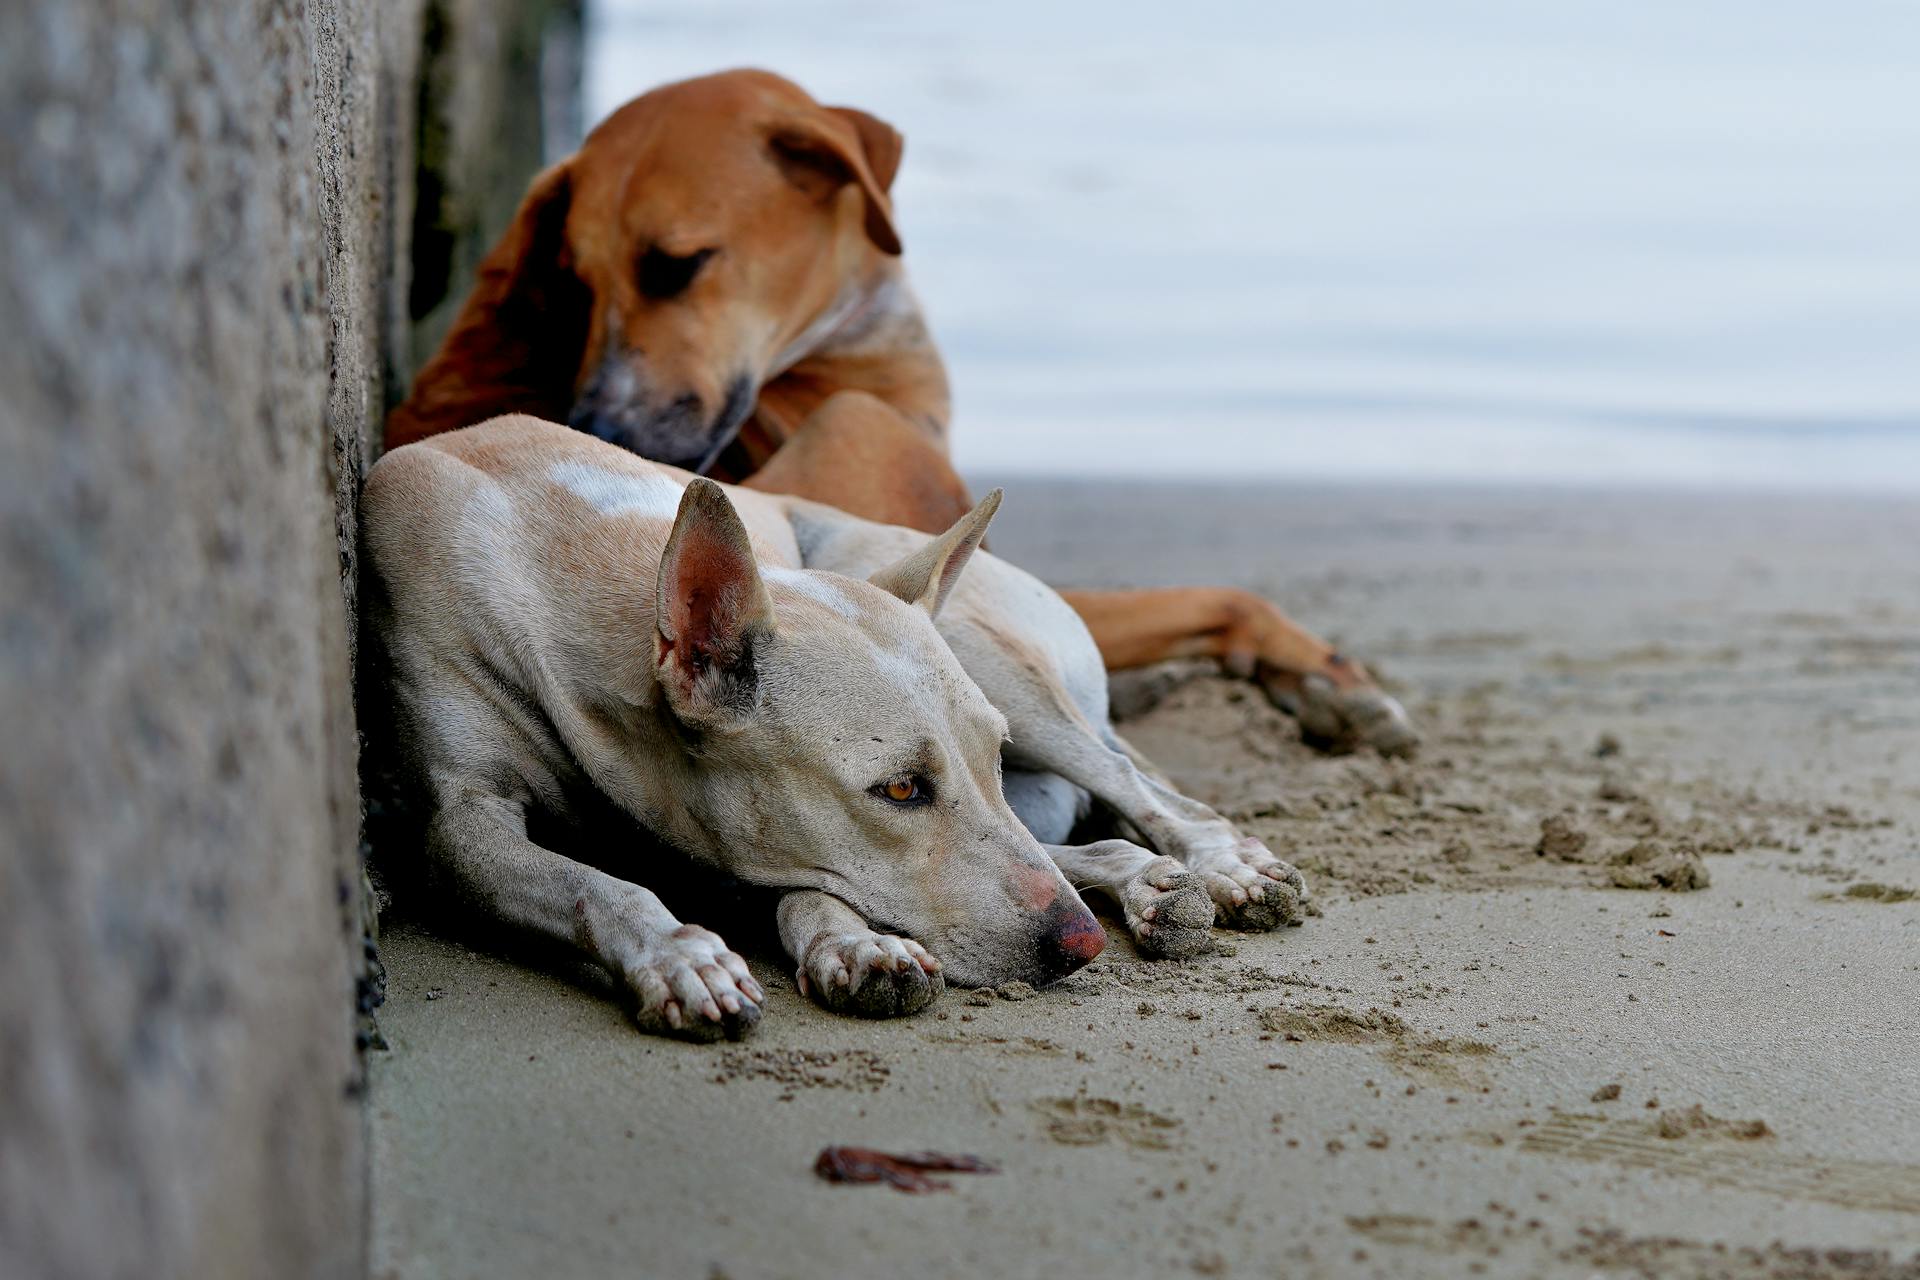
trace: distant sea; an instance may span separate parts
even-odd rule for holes
[[[1112,475],[1920,491],[1920,3],[1697,0],[1673,5],[1590,0],[1127,3],[863,0],[598,0],[591,21],[587,106],[592,120],[653,84],[739,64],[781,70],[824,100],[862,106],[900,127],[909,143],[895,194],[910,270],[952,369],[958,458],[968,470]]]

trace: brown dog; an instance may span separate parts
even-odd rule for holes
[[[886,123],[853,108],[820,106],[796,85],[764,71],[737,70],[665,86],[624,105],[591,133],[577,154],[538,176],[445,340],[387,423],[387,448],[514,411],[560,421],[659,461],[827,503],[872,520],[938,532],[970,509],[970,497],[947,457],[948,384],[944,367],[905,277],[888,192],[902,157],[902,137]],[[1256,595],[1228,587],[1064,593],[1087,623],[1110,670],[1184,657],[1208,657],[1254,679],[1316,737],[1404,753],[1418,741],[1402,709],[1363,670]]]

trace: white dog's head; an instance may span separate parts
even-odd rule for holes
[[[695,479],[684,494],[660,567],[657,594],[656,678],[689,760],[692,794],[682,797],[712,835],[712,847],[729,872],[751,883],[826,891],[846,902],[877,928],[916,938],[941,960],[950,980],[965,985],[1052,981],[1088,962],[1104,945],[1103,930],[1004,799],[999,771],[1006,721],[963,670],[932,622],[999,505],[996,491],[943,535],[864,582],[818,571],[759,568],[744,527],[720,486]]]

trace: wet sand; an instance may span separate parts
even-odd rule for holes
[[[1920,760],[1920,505],[1875,501],[1417,490],[1079,486],[1012,480],[994,548],[1060,583],[1238,582],[1261,589],[1386,672],[1429,735],[1417,760],[1317,756],[1251,688],[1193,673],[1158,673],[1121,688],[1128,736],[1192,792],[1219,806],[1305,870],[1324,914],[1280,935],[1221,935],[1221,953],[1188,963],[1142,962],[1119,931],[1096,964],[1030,999],[956,991],[913,1020],[868,1024],[822,1014],[799,996],[763,929],[716,914],[703,919],[746,950],[771,999],[763,1026],[744,1046],[696,1047],[641,1037],[591,983],[401,922],[383,938],[391,985],[372,1080],[376,1276],[985,1276],[1920,1275],[1920,898]],[[828,1144],[977,1153],[1001,1167],[927,1196],[819,1181],[811,1166]]]

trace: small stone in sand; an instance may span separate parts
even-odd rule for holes
[[[971,991],[965,996],[965,1003],[971,1006],[979,1007],[990,1005],[994,1002],[995,993],[992,988],[981,987]]]
[[[1011,1001],[1021,1001],[1031,999],[1037,994],[1035,988],[1027,982],[1016,980],[1001,985],[996,991],[1001,999]]]
[[[1620,754],[1622,750],[1622,745],[1619,739],[1611,732],[1604,732],[1600,736],[1594,749],[1594,755],[1599,758],[1608,758]]]
[[[1604,1102],[1616,1100],[1620,1097],[1622,1090],[1621,1084],[1616,1083],[1609,1083],[1599,1087],[1591,1096],[1591,1102]]]

